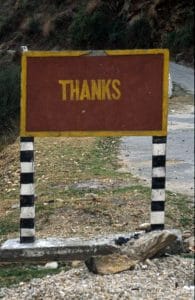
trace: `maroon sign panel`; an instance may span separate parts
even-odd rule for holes
[[[167,94],[167,77],[165,55],[163,51],[154,54],[143,51],[141,54],[134,52],[128,55],[121,55],[93,56],[84,55],[76,56],[64,54],[59,56],[55,53],[43,52],[28,52],[23,54],[22,75],[22,96],[21,135],[38,136],[65,135],[69,136],[96,135],[141,135],[166,134]]]

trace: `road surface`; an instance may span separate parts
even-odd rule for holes
[[[172,81],[179,85],[181,87],[189,93],[194,94],[194,70],[191,68],[180,65],[173,62],[171,62],[170,65],[170,70]]]

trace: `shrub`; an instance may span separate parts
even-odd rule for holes
[[[164,46],[169,48],[172,52],[174,54],[184,51],[187,49],[188,49],[194,45],[194,25],[192,24],[187,24],[180,29],[176,31],[171,32],[167,34],[165,39]]]
[[[41,32],[41,28],[39,20],[35,19],[36,18],[31,18],[29,21],[27,32],[30,36],[33,35],[40,34]]]
[[[152,47],[152,28],[149,23],[148,20],[143,17],[138,20],[136,20],[133,24],[129,26],[127,36],[127,44],[128,48],[133,49],[147,49]]]
[[[107,5],[103,5],[92,13],[88,15],[83,8],[79,10],[74,19],[69,29],[69,34],[71,47],[78,49],[94,49],[117,48],[122,48],[125,46],[126,28],[126,22],[122,19],[124,18],[111,14]]]
[[[6,64],[2,66],[1,65],[0,72],[0,135],[1,135],[7,131],[12,131],[13,125],[13,124],[19,117],[20,95],[20,67],[13,63],[11,64]]]

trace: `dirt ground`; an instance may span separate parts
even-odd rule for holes
[[[140,223],[148,222],[150,218],[150,188],[143,185],[141,181],[130,174],[118,172],[121,166],[117,158],[120,138],[35,138],[35,144],[36,212],[36,225],[37,237],[58,236],[62,237],[77,236],[95,236],[101,234],[135,230]],[[9,237],[18,237],[19,211],[19,176],[20,172],[19,157],[19,139],[15,143],[6,147],[0,154],[0,197],[1,201],[0,212],[1,241]],[[186,229],[193,229],[191,203],[188,196],[167,192],[166,221],[166,227]],[[193,100],[187,96],[176,96],[171,99],[170,110],[185,107]]]

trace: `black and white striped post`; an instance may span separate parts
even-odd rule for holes
[[[21,137],[20,140],[20,147],[21,145],[20,154],[21,171],[20,176],[20,243],[31,243],[35,241],[35,205],[34,201],[35,199],[34,176],[34,137]]]
[[[153,142],[152,165],[152,182],[151,209],[151,220],[150,218],[151,225],[151,229],[154,230],[160,230],[164,229],[165,219],[165,195],[166,173],[166,144],[167,138],[166,136],[160,137],[154,136],[153,138]]]
[[[35,241],[35,198],[34,175],[34,137],[20,137],[20,162],[21,166],[20,179],[20,243],[31,243]],[[26,46],[22,46],[20,51],[25,52],[29,50]]]

